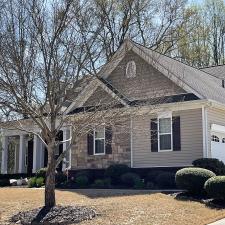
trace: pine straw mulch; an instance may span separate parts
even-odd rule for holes
[[[87,190],[75,190],[71,191],[67,190],[56,190],[57,200],[57,204],[64,205],[69,205],[77,207],[84,206],[92,209],[99,215],[91,220],[86,220],[78,224],[82,225],[149,225],[201,225],[209,223],[225,217],[225,209],[212,208],[200,202],[187,200],[177,200],[172,196],[159,193],[155,194],[147,194],[151,191],[113,190]],[[0,224],[5,225],[10,224],[9,219],[14,215],[22,211],[26,211],[40,207],[43,205],[44,189],[26,189],[0,188],[0,211],[1,213]]]

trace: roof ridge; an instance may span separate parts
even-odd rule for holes
[[[215,65],[203,67],[199,68],[200,70],[208,68],[212,68],[217,67],[225,66],[225,64],[221,64],[219,65]]]
[[[173,60],[184,65],[192,68],[202,72],[206,74],[216,78],[222,80],[222,79],[214,75],[209,73],[202,70],[202,67],[201,69],[194,66],[192,66],[188,64],[173,58],[167,55],[161,53],[153,49],[147,47],[143,45],[132,40],[129,40],[135,44],[140,45],[142,47],[147,49],[148,50],[152,50],[150,51],[156,52],[156,53],[168,58]],[[225,64],[223,65],[220,66],[225,66]]]

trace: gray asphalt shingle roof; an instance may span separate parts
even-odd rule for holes
[[[218,78],[221,79],[225,79],[225,65],[218,65],[220,66],[216,66],[201,68],[201,70]]]
[[[142,54],[141,51],[146,54],[146,56],[142,55],[142,57],[147,57],[146,60],[150,63],[156,66],[156,68],[161,68],[162,71],[164,71],[164,74],[183,88],[185,89],[185,87],[189,88],[189,87],[195,91],[203,97],[203,99],[211,99],[225,104],[225,89],[218,82],[217,78],[214,77],[203,71],[185,64],[176,60],[166,56],[147,48],[140,45],[132,42],[135,47],[133,49],[137,51],[140,51],[139,54]]]

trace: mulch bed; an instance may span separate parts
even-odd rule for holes
[[[91,220],[97,215],[95,211],[91,208],[83,206],[59,206],[61,205],[51,208],[41,207],[39,208],[24,212],[20,212],[11,218],[11,222],[24,225],[56,225],[64,225],[78,223],[84,220]]]

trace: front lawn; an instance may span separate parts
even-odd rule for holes
[[[194,224],[203,225],[225,217],[225,209],[220,210],[209,208],[203,204],[197,202],[176,200],[171,196],[159,193],[155,194],[148,194],[149,191],[115,190],[92,190],[84,190],[62,191],[58,190],[56,191],[58,204],[67,205],[83,205],[93,207],[100,215],[90,221],[79,223],[83,225],[117,225],[167,225],[190,225]],[[42,206],[43,202],[43,189],[10,188],[0,188],[0,207],[1,217],[0,224],[5,224],[9,217],[20,211],[27,210]]]

